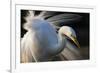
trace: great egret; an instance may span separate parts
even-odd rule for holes
[[[56,18],[55,17],[45,20],[44,17],[45,12],[43,12],[39,15],[38,16],[34,16],[34,15],[33,11],[29,11],[30,13],[30,15],[26,18],[27,22],[28,23],[24,24],[24,29],[28,30],[27,31],[23,38],[21,40],[21,62],[31,62],[36,61],[34,62],[43,61],[47,61],[51,59],[57,55],[62,56],[68,57],[66,58],[69,59],[74,59],[74,58],[77,59],[75,57],[73,58],[72,55],[74,56],[75,55],[71,53],[75,53],[79,56],[80,55],[79,52],[74,49],[72,45],[68,39],[72,40],[79,48],[79,44],[76,38],[76,34],[74,30],[71,27],[67,26],[62,26],[59,30],[57,34],[56,31],[56,30],[54,26],[53,25],[52,20],[53,22],[56,21],[52,18]],[[72,50],[68,50],[68,48],[72,48]],[[57,20],[62,17],[60,16],[58,16],[59,18]],[[65,15],[66,16],[62,16],[63,17],[67,16]],[[64,55],[66,54],[67,56]],[[47,17],[46,15],[45,17]]]

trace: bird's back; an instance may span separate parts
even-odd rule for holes
[[[58,41],[57,37],[57,34],[55,30],[50,24],[51,23],[46,22],[48,21],[42,20],[37,20],[39,19],[35,20],[34,19],[32,26],[33,30],[36,34],[36,37],[40,44],[41,43],[43,46],[48,47],[53,46],[55,43],[56,45]],[[46,46],[46,45],[47,45],[48,46]]]
[[[35,45],[34,46],[36,47],[33,48],[33,52],[36,48],[36,53],[35,51],[36,54],[34,55],[38,56],[39,54],[39,58],[40,58],[51,55],[50,52],[55,51],[55,48],[52,47],[56,46],[54,45],[58,43],[58,37],[56,31],[52,26],[52,24],[51,26],[49,22],[48,24],[48,22],[44,20],[40,20],[36,19],[37,20],[33,20],[32,27],[32,31],[35,33],[33,37],[31,38],[36,41],[32,41],[36,43],[34,43]]]

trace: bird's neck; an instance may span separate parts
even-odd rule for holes
[[[64,48],[65,47],[65,43],[66,39],[65,38],[62,34],[58,33],[58,42],[55,48],[57,49],[57,53],[56,54],[60,53]]]

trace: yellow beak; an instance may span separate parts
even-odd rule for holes
[[[76,37],[70,36],[72,37],[68,37],[78,46],[76,47],[80,48],[80,45]]]

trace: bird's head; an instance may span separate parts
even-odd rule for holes
[[[68,26],[63,26],[59,29],[59,33],[65,36],[74,42],[77,47],[80,48],[79,42],[78,42],[75,31],[70,27]]]

